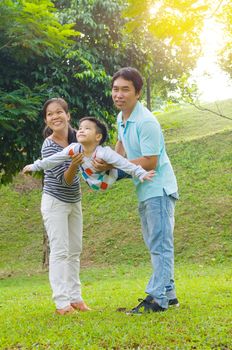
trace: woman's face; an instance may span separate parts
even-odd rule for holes
[[[67,128],[68,129],[70,117],[70,114],[65,112],[65,111],[61,105],[57,102],[52,102],[47,106],[46,113],[45,122],[48,127],[55,132],[63,131]]]

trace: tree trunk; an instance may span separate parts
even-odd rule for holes
[[[43,253],[42,268],[44,269],[48,269],[49,267],[49,260],[50,250],[48,236],[44,225],[43,238]],[[42,187],[43,189],[44,181],[44,174],[42,177]]]
[[[43,266],[42,264],[43,269],[48,269],[49,265],[49,257],[50,251],[48,238],[47,233],[44,227],[43,242]]]
[[[147,103],[147,107],[151,112],[151,87],[150,80],[149,76],[146,80],[146,91]]]

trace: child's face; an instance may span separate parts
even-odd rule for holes
[[[98,133],[97,132],[96,126],[94,122],[88,120],[84,120],[80,125],[76,135],[77,137],[78,142],[82,144],[99,144],[100,141],[102,137],[102,135]]]

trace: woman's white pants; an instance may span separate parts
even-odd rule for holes
[[[82,300],[81,293],[81,285],[79,277],[80,265],[80,256],[82,248],[82,234],[83,230],[82,213],[82,209],[81,202],[71,203],[65,203],[45,193],[42,196],[41,207],[41,211],[45,227],[48,235],[50,248],[49,269],[49,278],[53,294],[53,298],[57,309],[61,309],[73,302],[77,302]]]

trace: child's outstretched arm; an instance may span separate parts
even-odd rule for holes
[[[155,174],[155,171],[153,170],[148,171],[146,172],[147,174],[141,178],[140,179],[141,183],[142,182],[145,180],[151,181]]]
[[[76,147],[77,143],[74,143],[65,148],[60,152],[55,153],[51,156],[44,158],[41,161],[40,159],[36,160],[33,164],[26,165],[23,169],[23,173],[33,172],[43,170],[48,170],[53,168],[67,160],[71,157],[75,155]]]
[[[155,171],[153,170],[147,171],[140,166],[141,165],[136,165],[132,163],[127,159],[120,155],[109,147],[107,146],[102,148],[102,153],[101,155],[101,151],[95,155],[99,158],[103,158],[102,159],[109,164],[111,164],[116,168],[120,169],[133,176],[134,177],[138,177],[141,182],[145,180],[151,181],[154,175],[155,175]]]
[[[29,173],[33,171],[32,168],[33,168],[33,164],[28,164],[30,165],[26,165],[23,169],[23,171],[22,169],[23,174]]]

